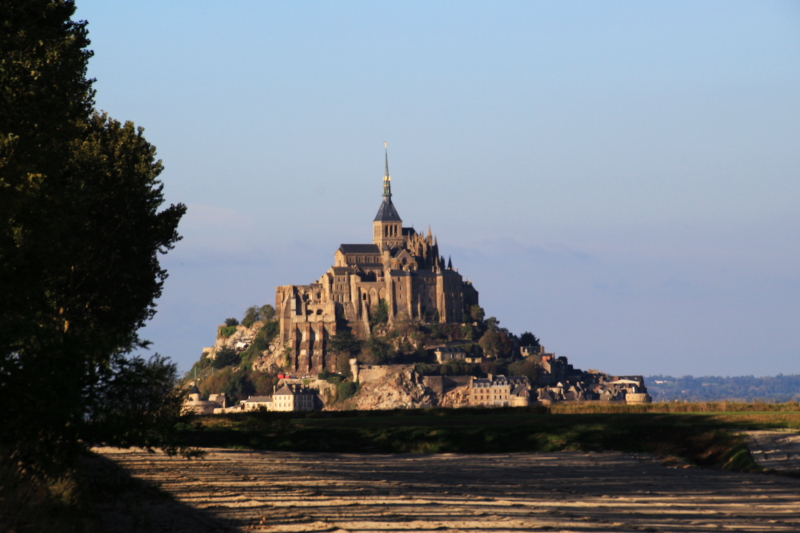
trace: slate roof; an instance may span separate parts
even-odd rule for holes
[[[374,220],[374,221],[393,222],[402,222],[402,221],[397,211],[392,202],[390,197],[384,197],[378,212]]]
[[[266,403],[272,402],[272,397],[270,396],[252,396],[248,398],[245,402]]]
[[[341,244],[339,250],[346,254],[376,254],[380,255],[380,250],[378,246],[374,244]]]

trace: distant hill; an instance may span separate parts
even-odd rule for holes
[[[648,391],[655,402],[671,401],[675,400],[704,401],[726,400],[783,402],[800,401],[800,375],[780,375],[764,377],[744,376],[729,377],[711,376],[696,377],[690,376],[677,377],[658,375],[645,377],[645,381]]]

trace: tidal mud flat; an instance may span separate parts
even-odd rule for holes
[[[137,450],[98,448],[95,452],[121,466],[134,477],[157,485],[173,499],[152,495],[140,498],[120,493],[118,502],[101,510],[105,532],[158,531],[263,531],[267,532],[466,531],[514,532],[519,531],[603,532],[638,531],[800,531],[800,478],[689,468],[678,462],[669,467],[647,455],[573,452],[530,454],[345,454],[246,451],[210,449],[204,459],[191,461]]]

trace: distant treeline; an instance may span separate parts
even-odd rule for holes
[[[656,402],[679,400],[696,401],[735,400],[748,402],[757,401],[779,402],[800,401],[800,375],[780,375],[764,377],[744,376],[729,377],[709,376],[697,377],[689,376],[677,377],[658,375],[645,377],[645,382],[649,393]]]

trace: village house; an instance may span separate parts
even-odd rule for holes
[[[273,400],[271,396],[249,396],[248,399],[240,401],[244,411],[251,411],[260,410],[273,411]]]
[[[487,407],[512,406],[517,407],[530,405],[530,384],[528,378],[523,376],[509,376],[499,375],[495,376],[490,373],[487,378],[474,378],[471,383],[469,399],[469,405]]]
[[[228,408],[228,403],[226,393],[212,394],[209,396],[209,400],[202,400],[200,390],[194,385],[189,394],[182,407],[182,413],[207,414],[213,414],[219,410]]]
[[[272,411],[310,411],[315,409],[315,401],[316,392],[301,385],[295,384],[282,384],[274,394],[272,398]]]
[[[466,360],[466,351],[460,347],[452,347],[442,346],[434,349],[433,352],[439,365],[452,360]]]

